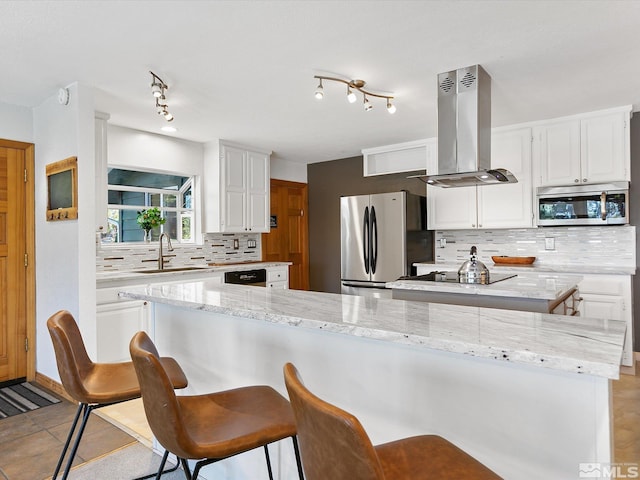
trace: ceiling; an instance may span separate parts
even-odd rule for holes
[[[638,110],[640,104],[640,0],[377,1],[4,1],[0,2],[0,102],[34,107],[75,81],[96,88],[96,109],[111,114],[110,123],[156,133],[167,123],[156,111],[150,91],[151,69],[169,85],[167,100],[178,132],[171,136],[199,142],[220,138],[271,150],[274,157],[304,164],[359,155],[360,149],[436,136],[436,74],[472,64],[481,64],[492,77],[492,125],[500,126],[631,104]],[[324,82],[325,99],[315,100],[316,74],[365,79],[370,90],[394,94],[397,113],[388,115],[383,99],[372,99],[375,108],[365,113],[361,103],[348,104],[344,84]]]

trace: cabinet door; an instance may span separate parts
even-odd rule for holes
[[[581,182],[581,173],[580,164],[581,160],[580,147],[580,120],[573,120],[543,126],[536,128],[533,136],[538,144],[538,159],[541,178],[540,182],[541,186],[566,185],[577,184]]]
[[[247,154],[247,205],[248,209],[247,216],[247,230],[254,232],[260,232],[267,233],[270,229],[269,217],[270,207],[270,183],[269,156],[265,154],[249,151]]]
[[[428,184],[427,189],[428,215],[427,220],[429,229],[433,230],[438,229],[448,230],[459,229],[472,229],[477,228],[476,186],[467,187],[447,188],[429,186]]]
[[[478,228],[533,228],[533,202],[531,172],[531,128],[521,128],[513,130],[501,131],[493,134],[491,142],[491,166],[505,168],[515,175],[519,183],[503,185],[496,185],[482,186],[477,188],[478,208]]]
[[[627,134],[625,117],[629,115],[625,112],[617,112],[605,116],[583,119],[581,123],[582,180],[583,183],[601,183],[605,182],[630,180],[626,151]]]
[[[121,301],[97,306],[96,324],[97,338],[97,362],[111,362],[130,361],[129,342],[135,333],[141,330],[147,331],[149,326],[149,307],[146,301]]]
[[[221,230],[225,232],[237,232],[244,231],[247,223],[246,214],[247,185],[246,164],[247,160],[245,151],[237,148],[224,145],[222,152],[222,161],[223,173],[220,178],[223,183],[221,187],[223,192],[222,199],[224,203],[222,210]]]

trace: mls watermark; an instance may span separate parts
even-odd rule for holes
[[[631,479],[640,478],[640,465],[637,463],[579,463],[579,478],[604,479]]]

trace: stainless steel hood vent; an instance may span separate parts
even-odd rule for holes
[[[455,187],[509,183],[516,183],[518,179],[508,170],[497,168],[491,169],[491,78],[480,64],[438,74],[438,174],[417,177],[429,184],[444,187]]]

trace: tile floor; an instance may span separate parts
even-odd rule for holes
[[[0,420],[0,480],[44,480],[50,478],[77,407],[64,400],[58,404],[42,408],[32,412]],[[74,465],[99,457],[138,440],[143,444],[150,445],[151,434],[145,420],[141,400],[136,400],[97,410],[101,415],[93,415],[89,422]],[[613,383],[614,434],[615,462],[640,463],[640,368],[637,376],[621,375],[620,380]]]
[[[33,411],[0,420],[0,480],[42,480],[50,477],[54,470],[76,411],[77,406],[63,399],[62,402]],[[79,447],[74,464],[76,465],[101,456],[123,446],[136,442],[136,439],[102,418],[92,414]]]

